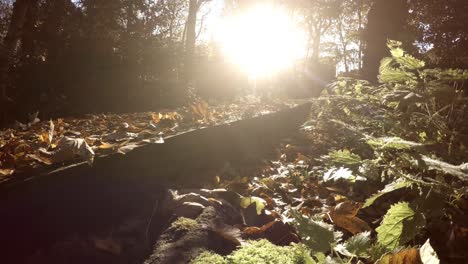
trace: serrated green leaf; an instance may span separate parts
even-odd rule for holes
[[[295,220],[293,223],[297,229],[299,234],[302,238],[302,243],[303,243],[310,248],[315,252],[327,252],[331,249],[331,245],[335,239],[335,235],[333,231],[333,226],[322,221],[318,220],[311,219],[304,216],[300,213],[296,211],[291,211],[291,215]]]
[[[401,139],[400,137],[383,137],[379,138],[372,138],[367,140],[367,143],[371,146],[375,148],[384,149],[395,149],[400,150],[409,149],[417,147],[423,146],[423,144],[418,143]]]
[[[401,202],[391,206],[384,217],[381,225],[376,229],[378,242],[389,250],[392,250],[407,243],[417,235],[420,229],[424,226],[425,222],[424,218],[421,214],[414,211],[410,207],[408,202]]]
[[[347,240],[345,243],[337,245],[335,248],[338,252],[346,256],[351,257],[361,257],[365,258],[369,256],[368,252],[370,245],[371,247],[370,233],[371,232],[367,231],[355,235]]]
[[[398,181],[392,182],[386,185],[384,189],[373,195],[367,199],[362,207],[363,208],[365,208],[371,206],[377,199],[386,194],[400,189],[407,188],[411,186],[411,182],[403,180]]]
[[[326,156],[325,157],[328,161],[328,162],[332,164],[349,165],[353,165],[361,163],[362,160],[360,156],[351,152],[350,150],[344,149],[345,150],[332,151]]]
[[[416,79],[416,75],[414,73],[399,69],[390,67],[388,68],[381,68],[380,71],[378,78],[381,83],[402,83],[412,81]]]
[[[417,70],[422,68],[425,66],[425,62],[421,60],[415,58],[409,55],[407,55],[400,57],[396,58],[396,61],[403,67],[410,70]]]
[[[403,49],[399,48],[393,48],[390,50],[392,57],[397,58],[403,57],[405,53]]]
[[[370,260],[375,262],[376,261],[380,259],[381,257],[389,252],[389,250],[380,244],[379,243],[375,243],[371,245],[368,250],[369,258]]]

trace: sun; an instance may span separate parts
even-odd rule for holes
[[[221,24],[215,38],[220,43],[222,51],[229,60],[237,65],[244,71],[251,76],[259,77],[273,74],[279,71],[292,66],[294,62],[301,58],[305,55],[306,47],[306,40],[304,32],[293,20],[283,8],[271,5],[260,5],[247,10],[240,14],[226,18]]]

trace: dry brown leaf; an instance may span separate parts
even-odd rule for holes
[[[277,245],[288,245],[291,243],[298,243],[299,239],[295,232],[294,228],[288,224],[281,221],[274,220],[268,223],[259,228],[257,227],[248,227],[243,230],[242,231],[243,238],[250,239],[266,239]]]
[[[48,144],[50,145],[52,143],[54,132],[55,127],[53,122],[51,119],[49,122],[48,140]]]
[[[15,170],[13,169],[0,169],[0,177],[4,177],[9,176],[13,174]]]
[[[334,213],[345,216],[351,216],[349,217],[356,216],[356,215],[361,207],[360,203],[355,202],[351,201],[344,201],[346,202],[342,202],[336,205],[333,211],[334,211]]]
[[[418,250],[414,248],[408,248],[410,249],[405,249],[393,254],[389,254],[385,255],[379,259],[376,263],[377,264],[422,264],[422,262]]]
[[[201,101],[196,104],[193,104],[190,106],[193,114],[196,120],[201,120],[205,122],[209,122],[213,117],[208,105],[205,101]]]
[[[49,144],[49,133],[46,131],[42,131],[44,132],[40,132],[42,133],[38,135],[38,138],[39,142]]]
[[[115,148],[115,145],[114,144],[110,144],[105,142],[102,142],[101,146],[100,144],[98,148],[102,150],[106,150]]]
[[[32,151],[32,147],[29,145],[25,143],[23,143],[16,146],[16,148],[14,150],[15,155],[19,153],[26,153]]]
[[[37,161],[46,165],[52,165],[53,163],[51,159],[43,156],[42,155],[30,154],[26,156],[32,159]]]
[[[64,137],[59,141],[57,146],[57,150],[51,152],[40,148],[41,155],[42,153],[46,158],[50,159],[52,163],[57,163],[66,161],[74,159],[76,155],[77,156],[86,161],[91,165],[94,159],[94,152],[84,139],[79,139]]]
[[[16,159],[14,155],[7,153],[1,153],[0,156],[0,165],[4,168],[8,168],[10,169],[15,167],[16,163]]]
[[[335,225],[345,229],[350,232],[354,235],[358,233],[371,230],[371,227],[364,221],[356,216],[356,215],[360,208],[360,204],[355,202],[347,201],[339,204],[334,207],[330,212],[330,216]]]

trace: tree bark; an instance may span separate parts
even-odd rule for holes
[[[185,82],[187,83],[191,81],[193,77],[193,66],[194,54],[196,38],[196,26],[197,14],[199,7],[199,1],[195,0],[190,0],[189,5],[189,10],[186,25],[185,49],[185,63],[184,68]]]
[[[367,27],[363,39],[366,44],[363,61],[363,76],[368,80],[375,83],[378,81],[379,68],[380,62],[384,57],[391,56],[386,45],[388,39],[401,41],[405,44],[409,44],[410,39],[406,36],[407,32],[406,28],[408,16],[408,4],[406,0],[396,0],[392,1],[384,0],[375,0],[368,14],[368,18]]]

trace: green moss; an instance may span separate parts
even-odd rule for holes
[[[204,251],[194,260],[190,263],[195,264],[227,264],[227,263],[226,259],[222,256],[217,254],[210,251]]]
[[[266,240],[260,240],[258,241],[252,241],[248,244],[235,251],[230,255],[224,257],[211,252],[204,252],[197,257],[192,263],[199,264],[205,263],[226,264],[263,264],[261,263],[270,264],[294,264],[309,263],[310,256],[308,251],[303,245],[294,245],[283,247],[275,245]]]
[[[173,228],[179,231],[189,231],[194,229],[199,226],[198,225],[198,224],[195,220],[183,217],[180,217],[174,221],[171,225],[171,228]]]

